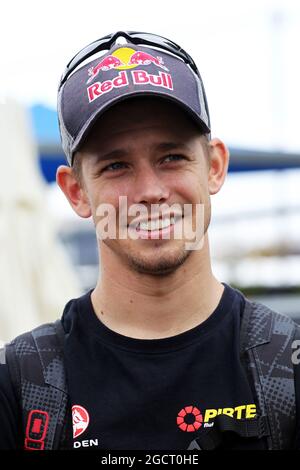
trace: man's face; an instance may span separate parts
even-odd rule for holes
[[[204,137],[200,135],[199,130],[185,113],[176,105],[161,99],[140,98],[125,101],[109,109],[94,126],[80,153],[82,158],[82,173],[85,190],[88,196],[94,222],[96,226],[100,220],[97,210],[101,204],[110,204],[116,209],[117,223],[120,212],[119,197],[126,196],[128,208],[135,204],[141,204],[148,209],[148,229],[150,217],[156,218],[157,210],[151,213],[152,204],[169,207],[175,204],[184,211],[184,205],[195,208],[198,203],[204,206],[204,233],[208,229],[211,214],[209,190],[208,186],[209,158]],[[133,239],[129,236],[125,239],[103,239],[101,242],[110,253],[135,271],[156,275],[167,274],[176,270],[189,256],[193,256],[193,251],[185,249],[187,240],[183,237],[177,240],[172,232],[165,238],[151,238],[151,229],[148,236],[142,235],[137,239]],[[195,230],[195,219],[196,213],[193,209],[189,222]],[[129,217],[126,221],[126,230],[129,223],[137,217]],[[184,223],[179,218],[176,223]]]

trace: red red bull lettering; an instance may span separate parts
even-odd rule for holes
[[[146,71],[142,70],[135,70],[131,72],[133,80],[134,85],[143,85],[149,83],[154,86],[156,86],[163,87],[168,89],[173,90],[173,84],[171,75],[164,72],[159,72],[159,75],[157,75],[151,74]]]
[[[128,76],[126,71],[120,71],[114,79],[101,82],[97,82],[89,86],[87,90],[89,102],[92,102],[104,94],[109,92],[116,88],[124,87],[129,85],[129,81]],[[134,85],[142,85],[149,84],[156,87],[162,87],[173,91],[173,84],[171,75],[165,72],[160,71],[158,75],[151,74],[144,70],[133,70],[131,72],[132,80]]]
[[[127,86],[129,84],[127,75],[125,71],[121,71],[113,80],[107,80],[102,82],[97,82],[87,88],[88,98],[90,103],[104,94],[110,92],[112,89]]]

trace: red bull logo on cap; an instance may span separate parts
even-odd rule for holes
[[[91,67],[88,71],[90,77],[87,82],[88,83],[89,83],[97,76],[100,71],[105,71],[122,66],[123,64],[120,59],[117,58],[112,55],[110,55],[106,57],[94,67]]]
[[[89,77],[87,81],[87,84],[92,82],[96,77],[100,71],[107,71],[113,69],[122,70],[134,68],[141,65],[148,65],[153,64],[162,69],[168,71],[163,62],[162,58],[159,56],[156,57],[148,53],[141,51],[135,51],[134,49],[126,47],[122,47],[113,52],[111,55],[107,56],[100,61],[97,65],[88,69]]]
[[[164,64],[162,57],[152,55],[143,51],[137,51],[128,47],[121,47],[101,60],[97,65],[88,69],[89,79],[88,77],[87,84],[91,83],[97,76],[100,71],[106,71],[114,69],[119,71],[115,78],[109,80],[95,82],[87,88],[89,103],[115,88],[123,87],[129,85],[129,80],[130,74],[128,77],[126,70],[148,65],[153,64],[160,69],[158,75],[152,74],[140,69],[131,71],[131,78],[134,85],[141,85],[148,84],[173,90],[173,85],[172,78],[167,67]]]
[[[161,57],[155,57],[150,54],[140,51],[136,51],[131,57],[129,63],[128,61],[128,65],[136,65],[134,66],[141,65],[148,65],[152,63],[165,70],[168,71],[167,67],[165,67],[163,61]]]

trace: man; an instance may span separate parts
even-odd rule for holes
[[[73,438],[70,434],[71,418],[64,418],[63,422],[68,436],[64,442],[66,448],[169,450],[201,448],[262,449],[269,448],[272,423],[271,414],[263,431],[259,418],[264,414],[241,352],[241,326],[247,302],[242,293],[219,281],[212,273],[208,234],[211,213],[210,196],[220,191],[227,173],[229,152],[222,140],[210,137],[210,123],[207,102],[200,74],[190,56],[169,40],[148,34],[119,32],[101,39],[79,53],[69,64],[61,80],[58,98],[58,113],[63,146],[69,165],[57,169],[57,182],[72,207],[81,218],[93,217],[99,250],[100,268],[96,287],[78,299],[69,300],[62,315],[64,358],[68,392],[68,410],[72,410]],[[6,365],[0,367],[1,419],[0,444],[2,448],[23,447],[24,437],[20,423],[20,408]],[[33,394],[25,393],[25,447],[44,446],[46,432],[51,425],[51,413],[35,407]],[[289,364],[276,375],[277,387],[283,398],[292,398],[285,414],[289,447],[297,446],[296,423],[292,413],[295,393],[290,376],[293,366],[290,358]],[[292,355],[291,342],[282,347],[288,356]],[[290,341],[295,338],[296,325],[292,325]],[[277,353],[269,350],[268,360]],[[263,327],[256,336],[263,337]]]

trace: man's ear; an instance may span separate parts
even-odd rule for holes
[[[56,179],[57,183],[65,195],[73,209],[80,217],[85,218],[91,217],[92,213],[88,197],[86,192],[72,172],[72,168],[68,166],[62,165],[58,167],[56,174]]]
[[[208,183],[209,191],[210,195],[216,194],[221,188],[223,184],[228,171],[229,161],[229,151],[225,144],[219,139],[215,138],[208,143],[208,145],[210,156],[210,165],[208,179]]]

